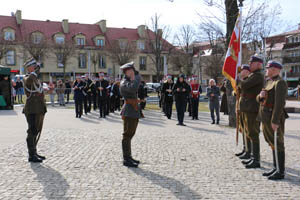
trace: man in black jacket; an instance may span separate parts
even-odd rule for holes
[[[107,102],[106,102],[108,97],[107,96],[107,88],[109,84],[108,81],[104,80],[104,73],[100,72],[99,77],[99,81],[96,82],[96,87],[98,90],[98,105],[100,112],[100,117],[98,118],[105,118],[106,116],[106,110]]]
[[[179,78],[173,88],[173,91],[175,95],[176,107],[178,120],[178,124],[176,125],[185,126],[186,126],[183,122],[184,118],[184,114],[186,106],[188,95],[190,94],[191,90],[190,86],[188,84],[185,80],[185,75],[183,74],[182,73],[179,77]]]
[[[162,93],[164,93],[165,111],[166,115],[168,119],[171,119],[172,114],[173,98],[173,91],[172,91],[174,84],[172,80],[172,76],[171,75],[167,75],[167,81],[164,82],[162,88]]]
[[[209,99],[209,106],[211,115],[212,123],[213,124],[215,124],[215,117],[214,112],[216,112],[217,119],[217,123],[218,125],[220,120],[219,107],[219,101],[220,91],[219,87],[216,86],[216,83],[214,79],[212,79],[209,81],[209,85],[210,85],[207,89],[207,96]]]

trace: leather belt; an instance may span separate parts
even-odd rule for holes
[[[135,110],[138,111],[138,103],[142,102],[141,101],[137,99],[125,99],[125,104],[127,104],[132,105]]]

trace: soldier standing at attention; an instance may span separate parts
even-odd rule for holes
[[[240,106],[242,98],[242,97],[244,94],[240,92],[242,91],[240,85],[237,86],[237,87],[239,98],[237,104],[238,104],[238,108],[237,112],[240,112],[239,117],[239,126],[241,131],[242,129],[243,139],[243,151],[235,155],[239,157],[242,156],[245,154],[250,158],[251,152],[251,143],[250,138],[247,137],[248,133],[247,134],[247,130],[245,127],[245,113],[241,111],[240,110]],[[241,80],[246,80],[250,74],[251,73],[249,65],[244,64],[243,66],[242,64],[240,76]],[[242,163],[248,162],[246,161],[242,161]]]
[[[122,108],[121,113],[123,121],[123,125],[124,129],[122,143],[123,156],[124,162],[123,160],[123,165],[129,167],[138,167],[139,161],[132,158],[131,149],[131,141],[136,131],[138,124],[140,116],[141,118],[140,112],[140,108],[138,104],[138,91],[141,79],[140,75],[134,68],[134,63],[132,62],[124,65],[120,68],[124,72],[125,76],[121,83],[120,88],[120,94],[124,97],[125,101],[124,105]]]
[[[262,123],[262,127],[264,136],[266,141],[270,146],[272,150],[273,154],[273,162],[274,168],[268,172],[263,173],[263,176],[268,176],[268,179],[273,180],[283,179],[285,175],[285,158],[284,135],[284,128],[285,120],[288,116],[284,109],[286,101],[287,91],[287,85],[285,81],[280,77],[280,72],[282,68],[281,64],[275,61],[269,61],[266,67],[266,75],[268,78],[264,88],[257,97],[257,101],[261,103],[259,110],[258,118]]]
[[[27,141],[27,144],[29,156],[28,161],[31,162],[41,162],[47,158],[38,154],[37,151],[37,144],[39,140],[42,129],[43,124],[44,116],[47,111],[42,84],[38,78],[38,73],[40,66],[34,58],[31,58],[23,64],[27,68],[28,74],[24,78],[24,84],[25,92],[27,99],[23,111],[25,115],[28,124],[28,128],[27,133],[28,133],[26,141]]]
[[[259,106],[258,102],[256,100],[256,96],[259,94],[263,87],[264,81],[264,76],[261,71],[262,67],[263,61],[260,57],[256,56],[252,56],[250,59],[250,70],[251,72],[247,78],[243,80],[238,80],[238,84],[241,89],[240,110],[243,114],[245,130],[246,133],[251,142],[251,156],[246,152],[239,158],[244,159],[249,159],[243,162],[246,168],[260,168],[260,142],[259,138],[260,126],[260,122],[256,120],[258,114]]]

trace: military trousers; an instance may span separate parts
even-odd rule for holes
[[[265,122],[262,123],[262,128],[265,140],[269,144],[273,151],[274,149],[275,151],[274,137],[275,135],[271,125],[271,121],[267,123]],[[278,152],[284,152],[285,148],[284,143],[284,131],[285,127],[284,126],[285,120],[283,116],[282,119],[280,121],[279,127],[277,130],[277,148]]]
[[[25,114],[28,125],[27,136],[26,142],[27,140],[27,145],[29,156],[32,156],[36,154],[37,153],[37,149],[36,149],[39,138],[42,130],[44,117],[44,114]]]
[[[98,104],[100,115],[100,117],[105,117],[107,112],[107,105],[106,98],[105,100],[103,97],[99,98],[98,103]]]
[[[131,141],[134,136],[135,135],[139,120],[138,118],[134,118],[124,117],[123,120],[123,137],[122,142],[123,158],[126,159],[130,158],[132,157],[131,152]]]
[[[74,102],[75,100],[75,110],[76,116],[81,116],[83,111],[83,103],[82,98],[75,98]]]
[[[186,107],[186,101],[184,100],[177,100],[176,103],[176,108],[178,121],[179,123],[183,123],[184,119],[184,115]]]
[[[84,104],[84,109],[85,113],[87,113],[91,111],[92,97],[91,93],[87,93],[86,97],[85,95],[84,98],[84,102],[83,100]]]
[[[260,161],[260,142],[259,137],[260,127],[260,123],[261,122],[257,121],[257,117],[258,113],[244,112],[244,123],[246,131],[247,138],[249,138],[251,142],[251,147],[248,149],[251,149],[251,157],[255,160]]]

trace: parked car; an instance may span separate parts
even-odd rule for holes
[[[288,88],[288,96],[291,97],[296,97],[298,88]]]
[[[146,85],[148,92],[157,92],[157,90],[160,86],[160,83],[146,83]]]

